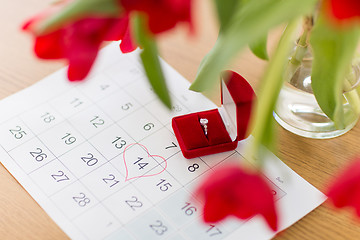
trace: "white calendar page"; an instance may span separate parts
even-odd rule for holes
[[[183,157],[171,127],[171,120],[173,116],[217,107],[201,94],[188,91],[189,83],[166,63],[162,63],[173,101],[173,107],[171,113],[160,103],[147,82],[138,59],[138,52],[124,55],[120,54],[116,42],[102,50],[94,69],[86,81],[78,83],[71,83],[66,80],[66,69],[62,69],[34,85],[20,92],[0,101],[0,113],[8,119],[0,124],[0,158],[2,163],[8,170],[71,239],[169,239],[173,240],[208,239],[268,239],[274,236],[259,216],[245,221],[230,219],[214,225],[202,223],[200,204],[191,192],[198,184],[203,176],[218,166],[234,161],[247,161],[242,155],[248,140],[240,142],[237,150],[188,160]],[[270,153],[264,171],[276,197],[276,203],[279,210],[280,230],[289,226],[311,211],[325,200],[324,196],[285,165],[276,157]]]

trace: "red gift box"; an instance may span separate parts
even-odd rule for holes
[[[237,147],[238,141],[245,139],[248,135],[248,125],[250,118],[253,102],[255,98],[255,94],[250,84],[240,75],[232,71],[226,71],[221,74],[222,107],[216,109],[193,113],[172,118],[172,126],[176,137],[178,141],[183,154],[185,158],[192,158],[227,151],[233,150]],[[204,127],[200,123],[200,119],[208,119],[206,136]]]

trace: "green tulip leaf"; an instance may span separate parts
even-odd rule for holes
[[[218,16],[220,27],[220,32],[225,31],[225,30],[227,27],[236,10],[238,5],[240,5],[242,1],[240,0],[214,0]]]
[[[158,55],[157,45],[153,37],[150,33],[146,26],[145,22],[145,18],[139,15],[134,15],[132,20],[135,32],[135,37],[138,43],[143,49],[140,55],[146,75],[154,91],[162,102],[164,103],[164,105],[170,109],[172,105],[171,100],[161,66]]]
[[[250,50],[252,51],[254,55],[261,59],[266,60],[270,59],[269,58],[267,51],[267,35],[261,37],[255,41],[250,43],[249,46]]]
[[[344,128],[344,114],[342,98],[343,88],[345,77],[349,71],[356,49],[359,38],[359,28],[351,27],[343,27],[341,28],[328,21],[327,17],[322,12],[317,20],[311,33],[310,42],[313,52],[313,61],[311,79],[313,92],[320,107],[325,114],[335,123],[336,127],[340,129]]]
[[[226,31],[219,35],[219,37],[212,50],[207,56],[198,72],[197,77],[189,89],[196,91],[203,91],[208,88],[212,87],[216,83],[218,83],[218,77],[221,71],[225,68],[229,61],[235,57],[240,50],[250,43],[254,42],[261,37],[272,28],[284,22],[286,22],[298,16],[311,12],[318,1],[316,0],[304,0],[300,1],[296,0],[258,0],[256,1],[248,1],[244,6],[236,5],[236,11],[231,19],[231,23],[228,24]]]

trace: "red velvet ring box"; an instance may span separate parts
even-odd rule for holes
[[[233,150],[237,147],[238,141],[246,138],[248,133],[247,127],[249,122],[252,106],[255,96],[254,92],[250,84],[240,75],[232,71],[224,71],[221,75],[221,90],[222,94],[221,99],[222,106],[217,109],[193,113],[172,118],[172,126],[180,147],[185,158],[191,158]],[[207,130],[207,135],[205,135],[204,127],[199,123],[202,118],[208,119]]]

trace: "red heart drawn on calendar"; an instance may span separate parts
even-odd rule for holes
[[[144,145],[138,143],[134,143],[127,146],[124,150],[123,155],[123,159],[126,171],[125,182],[136,178],[149,177],[154,176],[160,174],[166,170],[167,166],[167,162],[165,158],[161,156],[157,155],[151,155],[148,150]]]

